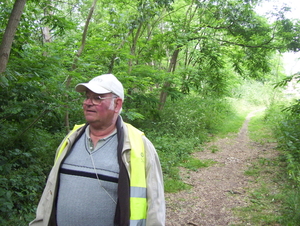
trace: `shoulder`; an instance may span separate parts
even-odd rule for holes
[[[123,128],[125,136],[125,140],[124,138],[125,143],[130,143],[130,140],[136,139],[140,139],[141,138],[143,142],[145,147],[145,151],[152,151],[156,152],[154,147],[152,143],[146,136],[143,131],[142,131],[139,129],[128,123],[123,122]]]

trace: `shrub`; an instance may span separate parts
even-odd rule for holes
[[[208,165],[206,163],[191,161],[191,154],[202,149],[201,145],[211,137],[210,134],[214,134],[218,132],[228,117],[230,117],[234,114],[229,103],[223,99],[204,98],[197,96],[189,95],[191,96],[185,96],[175,101],[168,100],[165,107],[158,117],[154,120],[150,118],[146,118],[141,122],[137,121],[131,122],[136,126],[145,132],[146,136],[152,141],[157,150],[160,157],[163,172],[167,182],[165,185],[167,191],[171,182],[180,180],[178,173],[178,166],[183,166],[187,168],[191,167],[195,169],[196,165],[200,167]],[[175,184],[178,188],[182,189],[186,186]]]
[[[27,225],[29,221],[33,219],[35,210],[45,184],[46,178],[52,165],[56,147],[62,138],[56,139],[58,136],[62,136],[62,134],[50,134],[50,133],[40,129],[33,129],[24,134],[20,137],[16,136],[20,129],[21,125],[16,125],[12,123],[1,125],[7,129],[2,129],[2,136],[0,142],[0,160],[1,164],[0,171],[0,182],[1,180],[0,195],[1,206],[0,221],[0,225]]]

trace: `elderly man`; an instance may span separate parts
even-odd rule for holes
[[[54,165],[51,171],[45,188],[37,209],[36,218],[29,224],[35,226],[39,225],[78,226],[112,226],[116,225],[123,226],[161,226],[165,225],[165,205],[163,185],[163,178],[160,163],[155,149],[151,142],[145,137],[143,133],[129,124],[123,122],[120,115],[124,98],[124,92],[123,87],[119,80],[112,74],[104,74],[93,79],[87,83],[81,83],[76,86],[76,91],[84,94],[83,107],[84,115],[87,123],[83,125],[76,125],[73,130],[67,135],[57,150]]]

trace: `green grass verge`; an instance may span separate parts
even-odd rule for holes
[[[256,226],[271,225],[298,226],[300,221],[300,190],[288,177],[286,170],[286,164],[281,155],[279,154],[276,158],[260,158],[245,171],[245,175],[252,177],[252,187],[246,192],[250,194],[247,201],[247,206],[234,209],[235,214],[243,220],[243,222],[239,224],[234,224],[231,226],[258,225]],[[260,144],[275,142],[269,125],[262,112],[251,119],[248,127],[249,131],[250,139]]]
[[[164,186],[165,192],[169,193],[173,193],[183,190],[187,190],[191,188],[192,186],[187,184],[180,180],[172,179],[174,178],[167,178],[169,177],[165,178],[164,182]]]
[[[247,102],[241,99],[237,99],[227,98],[228,102],[231,104],[233,111],[228,113],[223,121],[219,126],[217,131],[217,137],[221,137],[222,138],[232,133],[238,133],[240,129],[245,121],[247,115],[251,112],[260,108],[262,108],[258,106],[254,106]]]
[[[235,213],[241,220],[242,218],[242,223],[238,224],[233,224],[234,226],[255,225],[259,226],[266,225],[281,225],[280,223],[282,220],[282,212],[281,212],[284,195],[282,192],[283,187],[282,182],[282,176],[283,174],[281,166],[282,163],[277,156],[275,159],[261,158],[245,171],[245,175],[251,176],[252,179],[250,189],[248,189],[247,193],[250,194],[246,200],[247,204],[245,207],[241,207],[233,209]]]
[[[185,160],[185,161],[180,164],[180,166],[185,167],[187,169],[191,170],[196,171],[200,168],[208,167],[216,163],[215,161],[211,160],[202,160],[194,158],[191,155],[190,157]]]
[[[271,128],[268,125],[265,118],[265,112],[263,111],[256,114],[255,117],[251,118],[251,120],[248,126],[249,136],[249,138],[253,141],[261,144],[277,142],[273,135],[272,132]]]
[[[175,167],[175,166],[170,168],[168,173],[166,177],[164,179],[164,186],[165,192],[170,193],[178,192],[179,191],[183,190],[187,190],[191,188],[191,185],[184,183],[179,175],[179,170],[181,170],[177,167],[183,167],[189,170],[196,171],[200,168],[208,167],[214,164],[215,164],[215,162],[211,160],[200,160],[191,156],[187,158]]]

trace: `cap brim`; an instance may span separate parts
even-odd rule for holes
[[[85,91],[89,90],[93,92],[98,94],[102,94],[111,93],[111,91],[104,88],[103,87],[87,83],[81,83],[77,85],[76,84],[75,90],[78,92],[87,92]]]

